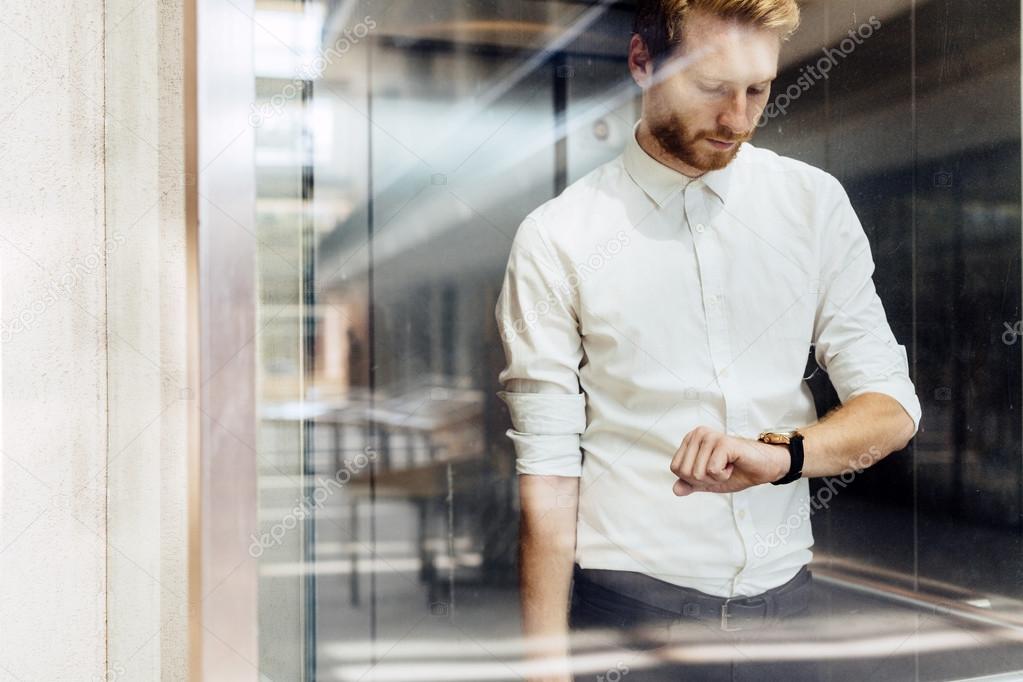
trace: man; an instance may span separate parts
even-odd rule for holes
[[[820,169],[749,144],[776,77],[781,43],[798,27],[799,13],[794,0],[639,0],[628,65],[642,92],[642,113],[621,156],[591,172],[530,213],[516,235],[496,312],[508,362],[501,374],[520,476],[522,612],[534,656],[553,665],[532,679],[570,680],[555,663],[568,652],[569,605],[573,627],[629,628],[692,621],[723,632],[761,627],[807,608],[813,538],[808,518],[810,478],[861,470],[907,445],[919,428],[921,409],[909,376],[905,349],[894,338],[872,281],[874,265],[867,239],[840,183]],[[820,421],[802,375],[810,345],[844,404]],[[667,680],[693,670],[682,665]]]

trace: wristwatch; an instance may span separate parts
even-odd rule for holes
[[[780,480],[770,482],[774,485],[783,485],[801,478],[804,459],[803,441],[804,436],[796,430],[782,432],[764,431],[759,436],[757,441],[773,444],[783,444],[788,446],[791,461],[789,470]]]

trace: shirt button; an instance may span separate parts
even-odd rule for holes
[[[729,370],[730,369],[726,368],[720,372],[719,376],[722,377],[728,377],[729,375]]]
[[[703,233],[705,229],[705,225],[701,223],[697,224],[695,230],[699,233]]]
[[[740,510],[738,514],[738,516],[740,519],[744,519],[746,515],[746,511],[744,510]]]

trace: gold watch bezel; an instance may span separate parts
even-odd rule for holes
[[[782,431],[765,431],[760,434],[757,441],[773,444],[783,444],[787,445],[791,443],[791,438],[799,434],[798,430]]]

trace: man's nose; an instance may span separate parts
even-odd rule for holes
[[[739,95],[729,100],[727,107],[722,113],[719,118],[719,123],[722,127],[733,131],[732,135],[730,139],[734,139],[739,136],[750,127],[750,123],[748,119],[748,110],[745,97],[744,95]]]

